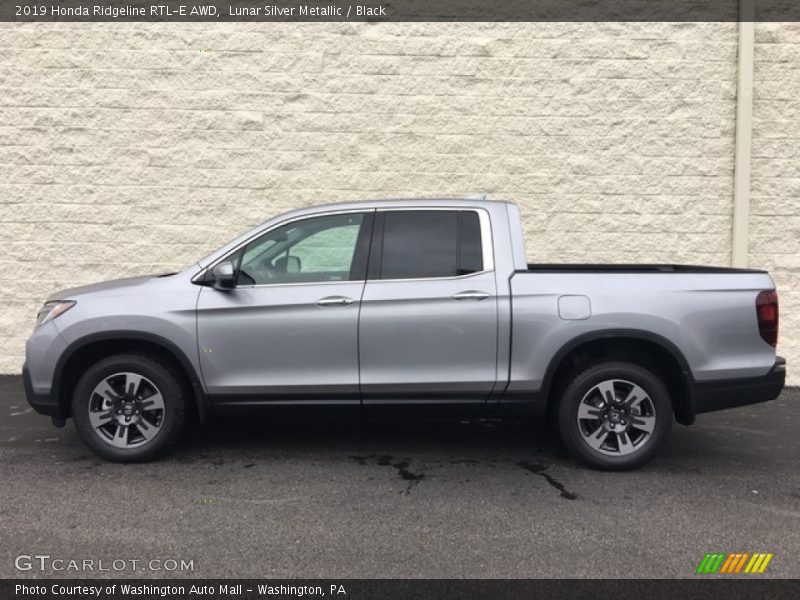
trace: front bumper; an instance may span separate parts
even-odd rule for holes
[[[775,399],[779,396],[785,385],[786,369],[786,360],[778,356],[772,368],[766,375],[754,378],[734,379],[695,383],[692,395],[696,414],[710,412],[759,403]]]
[[[34,409],[38,413],[52,417],[56,419],[64,419],[66,415],[62,414],[62,412],[58,396],[52,392],[47,394],[34,393],[30,373],[27,364],[23,366],[22,375],[26,398],[29,403]]]

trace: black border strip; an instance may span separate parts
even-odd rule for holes
[[[759,575],[705,576],[684,580],[476,580],[417,579],[413,580],[365,580],[343,579],[287,580],[180,579],[166,580],[151,579],[37,580],[0,580],[0,595],[3,599],[32,598],[39,600],[74,600],[95,597],[112,600],[136,598],[140,599],[225,598],[237,600],[337,598],[343,600],[424,600],[428,599],[491,600],[550,599],[570,598],[578,600],[606,597],[622,600],[647,598],[651,600],[673,600],[677,597],[689,597],[695,600],[744,600],[768,598],[778,600],[796,598],[800,593],[800,580],[762,580]],[[102,595],[57,593],[52,590],[66,591],[79,586],[102,589]],[[23,594],[16,590],[17,585],[44,588],[45,594]],[[122,585],[142,589],[150,593],[122,594]],[[259,586],[269,586],[278,591],[284,588],[288,593],[259,593]],[[205,594],[189,594],[191,586],[205,589]],[[307,591],[318,587],[324,591],[324,596]],[[183,589],[183,593],[162,593],[175,588]],[[291,588],[298,590],[306,589],[305,593],[292,593]],[[346,594],[336,593],[341,585]],[[226,586],[227,593],[221,591],[221,585]]]
[[[227,21],[258,22],[434,22],[533,22],[537,21],[574,22],[679,22],[766,21],[777,22],[800,21],[800,3],[795,0],[450,0],[332,0],[327,2],[295,0],[163,0],[159,2],[140,0],[3,0],[0,4],[0,21],[21,22],[87,22],[94,21],[117,22],[223,22]]]

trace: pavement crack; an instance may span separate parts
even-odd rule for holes
[[[406,487],[400,494],[409,495],[411,491],[419,482],[425,478],[424,473],[412,473],[408,468],[411,462],[401,460],[393,462],[394,458],[390,455],[383,455],[378,458],[377,464],[381,466],[391,466],[397,469],[397,473],[400,478],[408,483]]]
[[[559,481],[546,472],[548,466],[537,463],[532,463],[524,461],[519,461],[517,465],[533,474],[541,476],[550,485],[559,491],[561,497],[570,500],[574,500],[578,499],[578,495],[567,490],[564,484]]]
[[[395,460],[391,455],[385,454],[377,457],[376,462],[378,466],[390,466],[395,468],[400,479],[407,482],[407,487],[400,493],[404,495],[409,495],[411,491],[421,480],[425,479],[425,475],[423,472],[415,473],[409,470],[410,462],[407,460]],[[368,460],[376,458],[375,455],[360,456],[353,455],[349,456],[361,465],[366,465]]]

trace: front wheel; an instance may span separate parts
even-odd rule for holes
[[[579,373],[565,389],[558,407],[558,425],[562,440],[572,455],[591,467],[606,470],[627,470],[636,468],[651,460],[665,444],[672,425],[673,410],[668,391],[661,380],[651,372],[635,364],[623,362],[603,362],[592,366]]]
[[[175,376],[163,366],[148,356],[129,354],[108,357],[91,366],[83,375],[75,388],[72,404],[72,413],[78,433],[86,444],[97,454],[106,459],[119,462],[141,462],[151,460],[165,452],[175,443],[183,427],[185,410],[185,398],[184,391]]]

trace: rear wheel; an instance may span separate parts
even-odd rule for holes
[[[109,460],[121,462],[141,462],[151,460],[165,452],[176,442],[184,425],[185,409],[185,393],[175,376],[157,362],[147,356],[130,354],[114,356],[101,360],[86,371],[77,384],[72,400],[72,412],[76,427],[83,441],[98,455]]]
[[[571,454],[589,466],[606,470],[626,470],[639,467],[653,458],[665,443],[671,428],[673,417],[672,403],[664,383],[651,372],[635,364],[623,362],[603,362],[590,367],[579,373],[565,389],[558,407],[558,424],[561,437]]]

